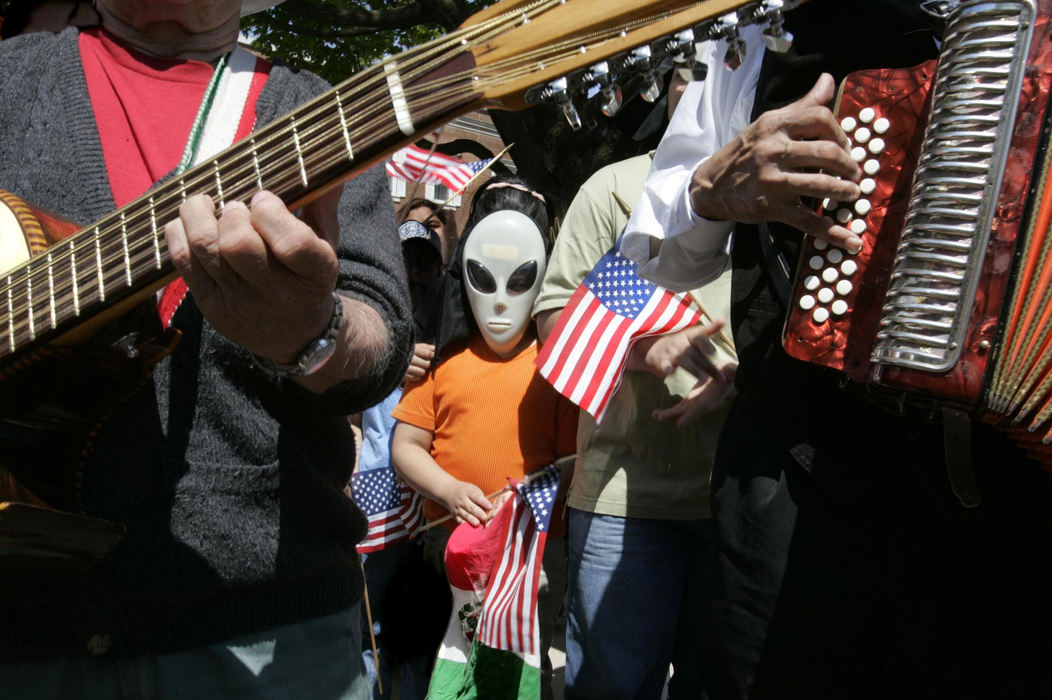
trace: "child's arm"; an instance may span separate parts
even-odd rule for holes
[[[456,479],[442,468],[431,456],[430,451],[433,435],[430,431],[399,421],[395,427],[391,447],[391,459],[396,472],[415,490],[444,505],[459,523],[466,522],[476,527],[489,519],[492,505],[480,488],[474,484]]]

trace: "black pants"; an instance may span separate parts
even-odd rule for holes
[[[847,503],[833,500],[790,457],[755,410],[739,399],[727,422],[717,458],[713,488],[716,552],[705,659],[710,698],[807,698],[835,700],[926,698],[1048,698],[1052,696],[1052,486],[1048,473],[1008,451],[979,446],[979,479],[984,503],[976,509],[963,509],[950,492],[941,464],[889,464],[889,476]],[[852,469],[851,454],[844,454],[843,469]]]

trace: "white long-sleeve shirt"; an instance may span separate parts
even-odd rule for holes
[[[729,240],[735,222],[719,222],[703,219],[694,212],[690,203],[689,188],[694,171],[706,159],[735,137],[749,124],[764,50],[760,27],[750,26],[740,32],[747,45],[746,58],[737,70],[731,71],[722,64],[727,45],[723,40],[707,44],[708,78],[702,82],[693,82],[688,85],[658,147],[640,199],[633,209],[621,247],[622,253],[637,262],[642,276],[668,288],[679,291],[694,289],[715,278],[725,269],[728,261]],[[651,239],[661,240],[660,253],[651,257]]]

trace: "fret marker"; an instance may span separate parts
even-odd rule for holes
[[[222,209],[225,205],[224,197],[220,174],[219,167],[219,161],[215,160],[213,163],[215,174],[215,180],[217,192],[217,196],[219,201],[219,209]]]
[[[343,105],[340,97],[339,90],[336,93],[336,103],[337,103],[340,122],[348,154],[348,160],[353,161],[354,159],[354,155]]]
[[[8,323],[9,345],[11,352],[14,353],[16,349],[15,334],[15,326],[14,319],[12,278],[9,274],[7,278],[7,303]]]
[[[410,136],[416,133],[400,77],[394,61],[390,61],[384,65],[389,91],[397,123],[400,129],[405,135]]]
[[[263,190],[264,188],[256,145],[255,138],[250,139],[254,170],[256,175],[257,186],[259,190]]]
[[[102,262],[100,231],[99,227],[96,227],[94,236],[95,250],[95,261],[97,272],[97,279],[99,291],[99,302],[105,302],[105,293],[104,276]]]
[[[53,255],[48,252],[47,259],[48,291],[50,312],[50,321],[52,329],[56,328],[57,324],[55,300],[54,273],[53,266]]]
[[[129,250],[127,226],[124,211],[121,215],[122,248],[125,270],[126,286],[131,287],[133,283]]]
[[[290,123],[296,152],[302,181],[304,187],[308,187],[308,180],[305,168],[305,165],[298,132],[296,130],[295,121],[294,117],[290,117]]]
[[[27,297],[28,321],[30,340],[35,340],[36,336],[35,327],[35,321],[33,307],[33,287],[32,272],[27,266],[26,275],[26,287]]]
[[[80,316],[80,310],[79,287],[77,276],[76,255],[76,246],[72,240],[69,245],[70,253],[70,267],[72,283],[72,292],[74,312],[75,316]]]
[[[160,245],[160,233],[158,229],[155,209],[154,198],[149,197],[151,228],[152,232],[155,262],[156,269],[161,270],[162,264]]]

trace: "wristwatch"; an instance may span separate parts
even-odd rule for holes
[[[339,330],[342,324],[343,307],[339,296],[333,291],[333,312],[328,325],[321,335],[309,342],[293,363],[289,364],[279,364],[267,359],[256,357],[253,353],[252,358],[264,369],[270,373],[281,377],[304,376],[310,375],[322,368],[327,361],[332,357],[336,350]]]

